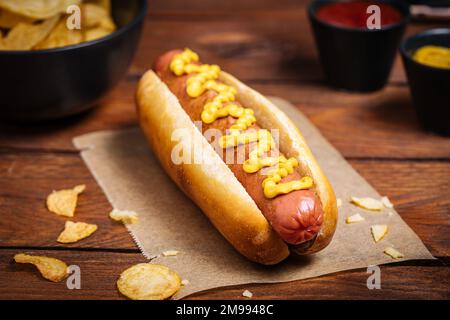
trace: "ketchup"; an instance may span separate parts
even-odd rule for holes
[[[369,5],[376,5],[380,7],[381,27],[383,27],[400,22],[402,18],[401,12],[391,5],[375,1],[351,1],[349,2],[330,3],[322,6],[317,9],[316,14],[319,19],[323,21],[334,25],[353,28],[367,28],[367,19],[371,14],[366,12]]]

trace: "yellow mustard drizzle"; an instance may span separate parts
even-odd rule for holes
[[[255,173],[266,167],[276,167],[267,173],[267,177],[262,184],[265,197],[272,198],[280,194],[286,194],[295,190],[310,189],[313,185],[312,177],[306,176],[301,179],[284,183],[280,182],[283,178],[292,173],[299,164],[297,159],[293,158],[287,159],[283,156],[262,158],[263,154],[269,152],[275,145],[274,139],[268,130],[261,130],[249,132],[242,132],[257,121],[251,108],[245,108],[234,103],[237,92],[236,88],[217,82],[221,71],[218,65],[196,64],[199,60],[198,54],[186,48],[182,53],[175,55],[170,64],[170,69],[175,75],[180,76],[184,74],[195,74],[187,80],[187,94],[192,98],[198,97],[208,90],[216,91],[217,95],[210,101],[205,104],[201,116],[203,123],[210,124],[220,118],[231,116],[237,120],[230,128],[230,135],[225,135],[220,138],[219,145],[224,149],[254,142],[258,142],[256,148],[250,152],[249,159],[244,162],[243,168],[246,173]]]

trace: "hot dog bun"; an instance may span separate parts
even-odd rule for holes
[[[273,230],[271,226],[242,185],[196,127],[175,96],[168,87],[153,71],[148,71],[139,82],[137,93],[137,106],[140,124],[152,148],[166,171],[182,190],[197,204],[226,239],[240,252],[250,260],[264,264],[275,264],[289,256],[290,248]],[[299,254],[307,254],[319,251],[330,242],[336,226],[337,210],[334,192],[318,165],[305,141],[295,126],[284,113],[264,97],[225,72],[221,72],[219,81],[237,88],[237,99],[248,107],[253,109],[259,125],[264,128],[279,128],[279,136],[280,151],[289,157],[298,158],[300,165],[300,170],[313,178],[315,191],[320,199],[323,211],[323,224],[317,236],[306,246],[295,247],[294,251]],[[172,150],[180,142],[172,140],[172,133],[179,128],[187,129],[195,144],[199,145],[208,159],[208,164],[174,164],[171,158]]]

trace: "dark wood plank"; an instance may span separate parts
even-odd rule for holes
[[[244,80],[268,79],[322,80],[323,78],[316,51],[307,13],[307,9],[310,2],[306,0],[258,1],[252,0],[243,2],[238,0],[224,1],[219,3],[204,0],[187,2],[179,0],[162,1],[149,1],[149,20],[146,26],[152,30],[144,33],[143,45],[147,50],[140,50],[133,70],[137,71],[148,66],[148,58],[141,59],[141,52],[154,59],[161,51],[161,47],[166,49],[189,46],[199,51],[205,59],[210,59]],[[406,31],[406,36],[434,27],[446,27],[446,22],[420,22],[412,21]],[[398,54],[390,79],[391,83],[406,83],[405,74]],[[156,54],[152,55],[153,45],[156,45]],[[172,25],[164,27],[165,22]]]
[[[48,193],[55,189],[65,188],[84,183],[88,189],[80,198],[75,220],[95,223],[99,225],[99,230],[92,236],[69,247],[74,248],[106,248],[126,250],[136,250],[136,247],[124,227],[112,221],[107,217],[111,207],[104,195],[77,154],[18,153],[20,154],[2,154],[0,160],[0,201],[2,212],[9,219],[0,219],[0,246],[13,247],[67,247],[59,244],[55,240],[63,228],[65,219],[48,212],[45,206],[45,200]],[[430,162],[376,161],[354,160],[349,162],[382,194],[389,196],[404,219],[421,238],[435,256],[449,256],[450,230],[450,221],[447,216],[450,211],[450,162]]]
[[[448,288],[450,277],[450,268],[442,263],[438,262],[427,262],[424,266],[388,265],[381,267],[381,290],[368,290],[366,286],[368,274],[362,269],[323,276],[317,278],[278,284],[245,285],[228,288],[220,288],[192,295],[187,299],[243,299],[242,292],[247,289],[254,293],[254,299],[411,299],[450,299]],[[33,266],[15,264],[12,259],[13,255],[23,251],[0,249],[0,299],[125,299],[116,289],[116,281],[122,271],[133,264],[146,262],[141,254],[134,254],[102,252],[56,251],[35,250],[26,252],[32,254],[47,255],[64,260],[67,264],[80,266],[81,271],[81,290],[68,290],[65,282],[57,283],[52,283],[43,279]]]
[[[368,94],[353,94],[334,90],[322,85],[314,84],[278,84],[255,81],[248,84],[264,94],[280,96],[298,105],[300,110],[306,114],[325,136],[346,158],[395,158],[450,159],[450,139],[426,132],[421,128],[411,104],[407,88],[399,86],[391,86],[379,92]],[[0,148],[24,148],[31,149],[75,151],[71,138],[81,134],[99,130],[118,129],[136,125],[136,119],[134,107],[134,94],[137,78],[129,78],[124,81],[103,100],[98,107],[89,113],[67,120],[37,125],[0,125]]]
[[[366,161],[356,160],[349,163],[381,194],[388,196],[401,216],[418,235],[434,256],[450,256],[450,235],[450,221],[449,217],[450,209],[450,162],[428,162]]]

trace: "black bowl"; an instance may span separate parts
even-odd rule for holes
[[[333,0],[316,0],[311,3],[308,11],[323,69],[328,82],[335,87],[352,91],[368,92],[380,89],[386,84],[392,65],[406,25],[410,18],[409,5],[401,0],[378,0],[374,2],[391,4],[402,13],[403,19],[398,23],[386,26],[378,30],[352,28],[333,25],[319,19],[316,15],[316,11],[319,7],[339,1]]]
[[[104,95],[117,84],[120,79],[126,74],[136,50],[146,13],[147,4],[146,0],[112,0],[112,11],[118,30],[104,38],[67,47],[46,50],[28,51],[0,51],[0,69],[2,74],[0,78],[0,120],[27,121],[37,121],[61,118],[79,113],[92,107]]]
[[[444,28],[429,30],[415,35],[405,40],[400,47],[401,54],[407,75],[414,106],[423,125],[427,129],[443,135],[450,136],[450,70],[432,67],[419,63],[412,59],[412,55],[416,49],[426,45],[433,45],[442,46],[450,48],[450,28]]]

